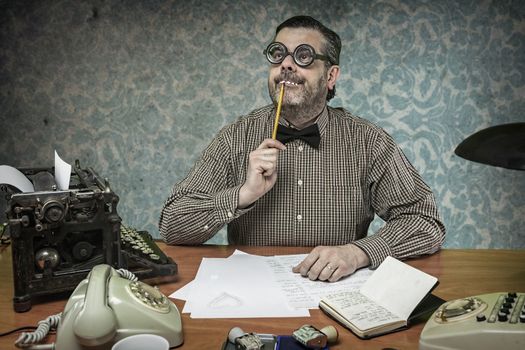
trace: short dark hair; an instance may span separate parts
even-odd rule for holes
[[[284,28],[305,28],[319,31],[325,39],[324,54],[330,59],[325,64],[327,68],[333,65],[338,65],[342,45],[339,35],[315,19],[309,16],[299,15],[301,16],[295,16],[288,19],[283,22],[276,28],[275,35],[276,35]],[[333,89],[328,91],[327,102],[335,96],[335,85]]]

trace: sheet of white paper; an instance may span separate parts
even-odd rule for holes
[[[437,278],[430,275],[396,259],[388,256],[363,286],[359,291],[363,294],[394,313],[403,319],[407,319],[417,305],[433,287],[437,283]]]
[[[55,149],[55,179],[57,186],[59,190],[65,190],[69,189],[69,185],[71,173],[71,165],[61,159]]]
[[[358,290],[372,273],[370,269],[363,269],[348,277],[335,283],[312,281],[292,272],[292,268],[305,258],[306,254],[274,256],[267,257],[248,254],[237,250],[226,259],[216,258],[203,258],[198,271],[194,280],[169,296],[171,297],[186,300],[182,313],[191,313],[191,318],[244,317],[280,317],[309,316],[309,308],[317,308],[320,298],[328,294],[345,290]]]
[[[236,249],[230,256],[242,254],[249,254],[245,252],[240,250]]]
[[[186,285],[175,291],[171,294],[168,296],[171,298],[182,300],[187,300],[191,294],[193,288],[198,288],[198,281],[199,280],[195,279],[194,280],[186,284]],[[232,256],[242,254],[247,254],[247,253],[237,249],[229,256]],[[189,305],[185,305],[184,312],[191,312],[191,311],[188,306]]]
[[[292,268],[302,261],[308,255],[304,254],[299,254],[295,255],[284,255],[267,258],[267,263],[274,274],[277,285],[285,296],[291,306],[298,308],[306,308],[311,309],[318,308],[319,301],[323,296],[341,291],[357,290],[361,287],[374,271],[367,269],[361,269],[351,275],[336,282],[332,282],[313,281],[298,274],[292,272]]]
[[[273,276],[265,262],[263,257],[246,254],[235,254],[226,259],[204,258],[195,279],[198,283],[198,287],[193,285],[191,299],[187,299],[183,312],[191,311],[191,318],[213,318],[280,317],[299,317],[310,316],[307,309],[297,309],[290,307],[283,296],[273,282]]]
[[[7,184],[12,186],[16,188],[22,192],[34,192],[34,186],[26,176],[16,168],[6,165],[0,165],[0,184]]]
[[[169,295],[170,299],[171,298],[182,300],[187,300],[191,295],[192,289],[196,283],[194,279],[176,291]]]
[[[194,280],[188,283],[179,289],[175,291],[171,294],[168,296],[171,298],[182,300],[187,300],[188,298],[191,294],[192,288],[196,285],[198,285],[198,281]],[[248,254],[244,252],[236,249],[232,255],[230,256],[241,254]]]

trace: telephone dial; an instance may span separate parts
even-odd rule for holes
[[[164,337],[169,343],[170,348],[182,344],[183,340],[181,320],[179,311],[173,303],[156,288],[139,281],[129,272],[118,271],[105,264],[94,266],[87,278],[80,282],[72,294],[66,305],[58,322],[55,350],[80,350],[93,349],[108,350],[118,341],[126,337],[137,334],[154,334]],[[19,344],[23,341],[19,338],[16,346],[23,347],[28,346]]]
[[[525,293],[512,293],[492,293],[453,300],[445,303],[438,308],[427,322],[421,334],[419,345],[419,350],[467,350],[471,349],[482,350],[496,349],[515,350],[525,349]]]

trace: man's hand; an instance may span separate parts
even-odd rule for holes
[[[337,281],[342,278],[353,273],[358,269],[370,265],[369,258],[363,250],[352,244],[340,246],[321,246],[315,247],[305,259],[291,270],[295,273],[300,273],[303,277],[307,277],[311,280],[317,280],[333,282]]]
[[[286,148],[281,142],[271,139],[265,139],[256,150],[252,151],[249,156],[249,163],[245,182],[239,192],[239,200],[238,207],[243,208],[247,207],[268,192],[275,184],[277,177],[277,163],[279,150],[285,150]]]

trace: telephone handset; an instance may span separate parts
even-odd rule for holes
[[[88,348],[111,349],[112,345],[121,339],[136,334],[155,334],[163,337],[169,342],[170,348],[182,344],[183,338],[180,314],[175,305],[157,289],[139,281],[132,281],[123,277],[109,265],[102,264],[94,267],[86,279],[80,282],[72,294],[64,309],[57,331],[55,350],[79,350]]]

